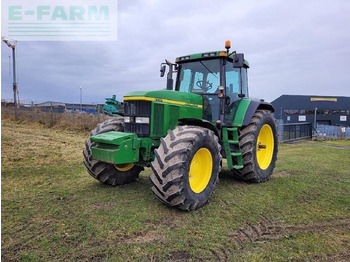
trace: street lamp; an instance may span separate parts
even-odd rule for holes
[[[17,42],[16,40],[12,40],[14,41],[11,45],[10,41],[11,40],[7,38],[3,36],[2,35],[1,39],[6,45],[12,49],[13,65],[13,85],[14,101],[14,105],[15,119],[17,119],[17,100],[16,95],[18,91],[17,87],[16,76],[15,51],[16,46]]]

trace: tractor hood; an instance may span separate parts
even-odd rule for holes
[[[124,100],[141,100],[152,101],[163,102],[173,104],[184,105],[198,107],[202,108],[202,96],[196,94],[177,91],[167,90],[159,90],[155,91],[137,91],[129,93],[124,96]]]

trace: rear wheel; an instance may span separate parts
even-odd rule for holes
[[[216,136],[212,131],[205,128],[193,126],[179,126],[173,130],[170,130],[167,136],[163,140],[161,137],[161,144],[159,148],[155,150],[155,159],[151,166],[153,173],[150,178],[153,185],[152,190],[159,200],[168,205],[176,207],[180,209],[189,211],[198,209],[208,202],[213,192],[218,181],[218,174],[221,168],[220,165],[221,158],[220,151],[221,147]]]
[[[232,170],[235,175],[242,180],[246,181],[259,183],[269,180],[275,166],[275,163],[277,159],[278,146],[277,127],[276,129],[275,119],[272,113],[268,110],[257,110],[252,119],[249,125],[244,128],[240,131],[239,142],[239,146],[242,152],[243,163],[244,167],[240,170]]]
[[[137,166],[132,163],[115,165],[96,160],[92,158],[91,148],[95,143],[91,142],[90,138],[88,138],[85,143],[85,148],[83,151],[84,159],[84,163],[86,167],[89,174],[93,177],[101,182],[112,186],[116,186],[126,184],[134,181],[139,178],[139,174],[144,168]],[[124,124],[123,119],[119,118],[114,118],[106,121],[102,123],[98,124],[96,128],[90,132],[90,137],[95,135],[100,134],[111,131],[117,131],[121,132],[124,131]]]

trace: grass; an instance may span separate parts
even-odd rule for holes
[[[343,146],[350,146],[350,139],[346,139],[348,140],[331,140],[321,141],[323,142],[319,141],[315,141],[315,143],[320,143],[328,145]]]
[[[270,181],[262,184],[247,184],[235,180],[225,166],[220,175],[220,181],[210,202],[199,210],[189,213],[169,208],[157,201],[151,191],[149,177],[151,170],[146,169],[136,183],[114,188],[102,185],[87,174],[82,163],[82,151],[87,133],[49,128],[37,123],[25,123],[2,119],[2,189],[1,193],[2,223],[2,261],[51,261],[55,260],[98,261],[304,261],[350,261],[350,150],[346,149],[300,145],[280,145],[277,167]]]

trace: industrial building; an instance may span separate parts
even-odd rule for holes
[[[283,123],[291,123],[314,122],[325,125],[342,126],[350,127],[350,97],[336,96],[317,96],[295,95],[283,95],[271,102],[275,109],[275,119],[283,119]]]

